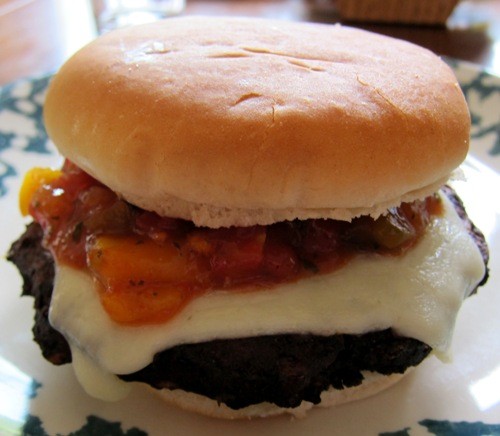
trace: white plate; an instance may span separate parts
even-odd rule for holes
[[[500,79],[477,70],[467,64],[452,62],[468,99],[473,119],[471,154],[463,168],[469,181],[456,184],[471,216],[486,235],[491,251],[491,277],[488,284],[466,302],[460,314],[452,348],[453,360],[446,364],[432,356],[399,384],[375,397],[333,409],[314,409],[305,420],[277,419],[227,422],[197,416],[170,408],[139,386],[134,388],[133,395],[120,403],[106,403],[87,397],[76,381],[70,365],[54,367],[42,358],[37,345],[32,342],[31,330],[33,314],[31,298],[20,298],[21,280],[15,268],[2,257],[0,263],[1,292],[0,297],[0,434],[52,435],[56,434],[101,435],[242,435],[349,435],[353,434],[416,435],[420,434],[451,435],[500,434],[500,257],[500,174]],[[0,253],[6,253],[10,244],[24,229],[17,208],[17,194],[23,173],[32,166],[54,166],[61,162],[42,130],[41,114],[44,95],[49,76],[15,83],[0,89]]]

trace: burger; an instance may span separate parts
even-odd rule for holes
[[[484,237],[469,219],[457,194],[447,185],[468,152],[470,117],[462,92],[450,68],[435,55],[412,44],[344,26],[281,22],[246,18],[183,17],[110,32],[83,48],[61,67],[48,88],[44,112],[47,133],[65,159],[61,169],[36,168],[27,173],[20,194],[21,211],[34,219],[8,253],[24,279],[23,294],[35,297],[34,336],[46,359],[57,365],[71,363],[85,390],[98,398],[115,400],[127,395],[132,381],[147,384],[172,404],[212,416],[230,418],[290,413],[299,416],[315,405],[329,406],[369,396],[391,385],[431,354],[447,353],[461,302],[486,281],[488,253]]]

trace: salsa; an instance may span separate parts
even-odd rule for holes
[[[136,207],[125,201],[98,181],[67,160],[60,171],[35,168],[27,174],[21,192],[21,210],[31,215],[44,229],[44,243],[59,263],[88,271],[95,280],[103,307],[113,320],[121,324],[137,325],[166,322],[194,298],[212,290],[244,291],[269,288],[278,283],[294,281],[307,276],[335,271],[360,253],[376,253],[382,255],[400,255],[413,246],[424,231],[432,216],[441,213],[442,207],[438,196],[403,204],[377,219],[363,216],[349,222],[326,219],[284,221],[266,226],[236,227],[213,229],[196,226],[190,221],[165,217]]]

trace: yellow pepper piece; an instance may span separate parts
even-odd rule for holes
[[[188,290],[197,284],[196,267],[181,250],[168,243],[159,245],[148,239],[141,240],[135,237],[100,235],[89,245],[88,258],[89,267],[100,286],[101,291],[100,296],[104,308],[114,321],[124,324],[139,324],[163,322],[175,315],[194,295]]]
[[[50,182],[60,177],[63,171],[46,168],[35,167],[28,171],[25,176],[19,193],[19,205],[22,216],[27,216],[29,213],[29,206],[34,194],[41,186]]]

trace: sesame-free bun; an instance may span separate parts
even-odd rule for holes
[[[53,79],[46,98],[45,117],[47,131],[61,153],[132,203],[164,215],[192,219],[197,225],[218,226],[264,224],[286,219],[327,217],[346,219],[362,214],[378,215],[391,206],[432,193],[464,159],[468,149],[470,121],[465,99],[450,68],[431,52],[409,43],[339,25],[323,25],[239,18],[182,17],[115,31],[99,38],[74,55]]]
[[[370,397],[390,387],[402,379],[411,369],[402,374],[395,373],[388,375],[384,375],[365,371],[363,382],[359,385],[338,390],[331,388],[321,393],[321,402],[316,406],[312,403],[303,401],[297,408],[283,408],[271,403],[261,403],[234,410],[223,404],[204,396],[179,389],[174,390],[164,389],[159,390],[152,388],[163,400],[170,404],[185,410],[214,418],[227,419],[240,419],[263,418],[280,415],[291,415],[297,418],[304,418],[309,410],[315,407],[332,407]]]

